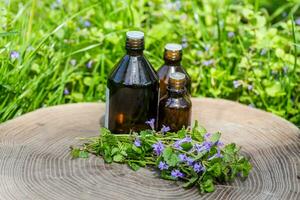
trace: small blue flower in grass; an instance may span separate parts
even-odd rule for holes
[[[167,163],[162,161],[161,160],[158,166],[159,169],[161,170],[165,170],[166,168],[166,171],[169,167]]]
[[[70,93],[68,89],[66,87],[64,90],[64,95],[69,95]]]
[[[261,57],[262,56],[266,55],[267,51],[267,49],[263,48],[260,53]]]
[[[232,38],[236,35],[235,34],[234,32],[228,32],[228,35],[227,33],[228,38]]]
[[[162,133],[165,133],[171,130],[169,126],[161,125],[163,126],[161,130]]]
[[[87,20],[85,20],[83,25],[85,26],[83,27],[87,27],[87,28],[91,26],[91,22]]]
[[[238,80],[234,80],[233,83],[234,88],[237,88],[241,86],[241,82]]]
[[[204,46],[204,48],[206,52],[210,50],[211,46],[212,45],[208,44]]]
[[[289,70],[288,66],[284,66],[283,69],[284,74],[287,74],[288,72],[288,68]]]
[[[184,174],[177,169],[175,169],[171,171],[171,176],[174,178],[183,178],[184,176]]]
[[[77,62],[75,59],[71,59],[70,62],[71,65],[74,66],[78,63]]]
[[[247,88],[250,92],[251,91],[253,90],[253,85],[248,85]]]
[[[142,146],[141,145],[141,142],[139,138],[136,138],[134,142],[134,145],[138,147]]]
[[[145,122],[146,124],[150,126],[153,131],[155,127],[155,125],[154,127],[155,121],[155,119],[153,118]]]
[[[300,18],[298,18],[295,20],[295,24],[299,26],[300,26]]]
[[[93,61],[91,59],[86,65],[86,66],[88,69],[92,68]]]
[[[12,51],[10,54],[10,58],[14,60],[14,59],[18,59],[20,55],[19,52],[15,51]]]
[[[207,66],[213,65],[214,61],[213,59],[209,59],[211,60],[206,60],[202,62],[203,65],[209,67]]]
[[[205,171],[205,167],[200,164],[202,163],[195,163],[193,166],[194,171],[197,173]]]
[[[183,37],[182,39],[181,46],[182,44],[182,48],[187,48],[188,46],[188,41],[186,37]]]
[[[160,141],[152,145],[154,153],[159,156],[160,155],[162,154],[164,150],[164,146],[162,142]]]

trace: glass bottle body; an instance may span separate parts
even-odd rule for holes
[[[115,67],[108,79],[107,86],[107,110],[105,123],[107,128],[114,133],[128,133],[131,131],[138,131],[149,128],[145,123],[145,122],[150,119],[154,118],[157,123],[158,113],[159,87],[159,82],[158,77],[151,65],[143,55],[141,51],[128,51],[128,52]]]
[[[170,127],[171,131],[177,131],[182,129],[182,127],[183,127],[187,128],[191,123],[191,110],[192,104],[190,100],[189,94],[187,93],[186,89],[178,90],[173,90],[175,89],[170,90],[168,87],[167,94],[160,100],[159,111],[159,126],[165,125]]]

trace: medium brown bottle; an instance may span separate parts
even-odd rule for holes
[[[167,94],[160,100],[159,111],[159,126],[162,127],[162,125],[169,126],[171,129],[171,131],[177,131],[182,129],[182,127],[187,128],[191,123],[191,112],[192,104],[190,100],[190,95],[189,95],[185,86],[186,84],[186,76],[180,72],[176,72],[171,74],[169,78],[167,90]]]
[[[106,107],[105,126],[113,133],[128,133],[131,131],[138,131],[149,128],[144,122],[153,118],[154,118],[157,123],[158,113],[159,91],[159,80],[155,71],[147,59],[143,56],[144,44],[144,33],[137,31],[127,32],[126,45],[127,54],[124,56],[114,68],[111,74],[109,75],[107,83],[106,102]]]
[[[185,70],[181,65],[182,55],[182,46],[178,44],[170,43],[165,46],[164,56],[164,60],[165,62],[158,71],[158,75],[160,80],[160,98],[162,98],[167,92],[167,87],[170,74],[175,72],[179,72],[183,73],[186,77],[186,87],[190,95],[191,91],[191,79],[187,72]]]

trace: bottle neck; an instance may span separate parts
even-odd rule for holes
[[[139,50],[127,49],[127,54],[131,56],[142,56],[143,54],[143,50]]]
[[[176,89],[168,87],[167,89],[168,97],[174,98],[178,98],[182,97],[187,94],[186,88],[185,87],[180,89]]]
[[[164,62],[165,60],[165,65],[174,66],[181,66],[181,60],[171,60],[165,59]]]

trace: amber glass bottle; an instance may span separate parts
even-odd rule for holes
[[[159,90],[159,80],[155,71],[143,54],[144,46],[144,36],[143,32],[135,31],[131,31],[126,33],[126,47],[127,53],[114,68],[111,74],[109,75],[107,83],[106,102],[106,107],[105,126],[114,133],[128,133],[131,131],[139,131],[148,128],[145,122],[148,120],[154,118],[157,122],[158,114]]]
[[[185,86],[186,82],[186,78],[184,74],[179,72],[175,72],[170,75],[167,90],[167,94],[160,100],[159,111],[159,126],[165,125],[170,127],[172,131],[176,131],[181,130],[183,126],[186,128],[190,126],[191,120],[191,109],[192,105],[190,100],[190,96],[187,92],[187,90]]]
[[[183,73],[186,77],[186,87],[189,93],[191,93],[191,81],[190,77],[183,67],[181,66],[182,54],[182,45],[170,43],[165,46],[164,56],[164,60],[165,62],[158,71],[158,75],[160,80],[160,98],[162,98],[167,92],[167,87],[170,74],[175,72],[179,72]]]

